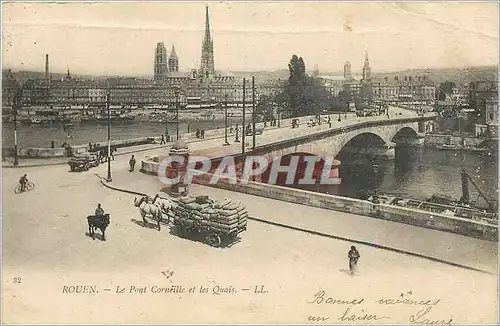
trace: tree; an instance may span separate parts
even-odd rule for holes
[[[270,121],[274,119],[273,111],[275,103],[274,104],[272,96],[265,95],[261,95],[263,96],[260,96],[259,100],[256,106],[256,115],[261,116],[262,116],[265,121]]]
[[[306,71],[305,64],[302,57],[298,57],[298,56],[294,54],[291,59],[288,65],[289,71],[289,76],[288,83],[286,91],[289,96],[289,105],[291,116],[294,117],[298,116],[301,108],[304,106],[305,102],[304,94],[304,90],[306,82]]]
[[[327,109],[331,106],[333,100],[331,94],[327,91],[320,78],[315,77],[311,77],[306,74],[306,67],[303,58],[296,55],[293,55],[288,66],[290,75],[288,81],[284,86],[285,93],[288,97],[288,106],[290,110],[290,116],[293,117],[308,115],[319,114],[322,110]]]
[[[456,86],[456,84],[454,82],[446,81],[445,82],[440,84],[438,88],[437,97],[437,99],[443,101],[446,99],[446,95],[448,95],[453,94],[453,90]]]

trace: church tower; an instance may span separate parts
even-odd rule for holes
[[[351,65],[351,64],[348,60],[344,65],[344,77],[345,81],[350,81],[352,80]]]
[[[167,56],[167,52],[163,42],[158,42],[157,45],[155,52],[154,69],[154,80],[162,80],[168,75]]]
[[[179,62],[178,57],[175,50],[175,46],[172,46],[172,48],[170,56],[168,60],[168,67],[170,72],[178,72],[179,70]]]
[[[200,75],[204,78],[209,79],[213,77],[215,72],[214,63],[214,57],[213,40],[211,36],[210,30],[209,15],[209,10],[207,5],[206,8],[205,32],[202,46],[201,64],[200,71]]]
[[[365,53],[365,60],[362,73],[362,78],[365,83],[370,82],[371,78],[371,70],[369,62],[367,50]]]

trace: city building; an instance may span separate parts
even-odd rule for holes
[[[381,76],[372,82],[373,90],[373,99],[378,100],[395,103],[407,103],[405,104],[416,103],[430,105],[434,104],[436,88],[433,82],[432,82],[423,76],[403,76],[405,77],[395,76],[394,78],[384,77]]]
[[[476,81],[469,84],[469,107],[474,111],[473,115],[475,124],[475,134],[478,136],[487,136],[495,138],[497,137],[498,120],[498,86],[497,82]]]

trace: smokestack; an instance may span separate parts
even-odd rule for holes
[[[49,55],[47,54],[46,53],[45,69],[45,80],[48,81],[49,81],[50,77],[49,76]]]

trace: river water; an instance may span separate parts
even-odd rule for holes
[[[374,192],[396,194],[405,197],[417,199],[426,199],[437,193],[451,196],[458,199],[462,196],[461,179],[461,170],[463,166],[480,189],[491,198],[498,199],[498,158],[493,153],[489,154],[468,153],[463,154],[452,151],[446,151],[427,148],[401,148],[396,150],[396,158],[392,160],[377,159],[353,155],[343,158],[340,170],[341,185],[329,185],[297,186],[304,189],[336,195],[341,195],[356,198],[363,198],[368,194]],[[469,184],[471,199],[476,200],[478,193],[472,184]]]
[[[22,147],[44,147],[49,148],[51,145],[51,141],[55,141],[55,146],[59,147],[65,142],[66,134],[62,124],[58,123],[57,124],[39,125],[18,125],[18,144]],[[116,140],[155,136],[159,136],[165,133],[165,123],[148,122],[120,123],[111,123],[110,133],[112,140]],[[88,142],[97,143],[107,141],[107,124],[74,123],[74,129],[71,133],[71,140],[72,144],[79,145],[88,144]],[[224,120],[212,120],[194,120],[189,122],[179,122],[179,132],[182,133],[188,132],[188,124],[190,132],[194,132],[198,128],[207,130],[217,128],[224,128]],[[13,125],[8,123],[2,124],[2,147],[14,147],[14,138]],[[176,123],[169,122],[167,128],[170,135],[176,135]],[[238,123],[240,119],[232,120],[228,118],[228,125],[234,124]]]
[[[497,198],[498,184],[498,159],[492,155],[472,153],[462,155],[453,151],[445,151],[426,148],[397,148],[395,160],[370,159],[365,156],[350,156],[342,158],[340,173],[342,180],[342,185],[327,185],[301,186],[301,188],[319,192],[361,198],[370,192],[392,193],[417,199],[425,199],[436,193],[444,194],[457,198],[461,198],[461,178],[460,171],[463,166],[481,189],[492,197]],[[21,125],[18,129],[18,136],[19,144],[24,147],[50,147],[51,140],[56,141],[56,146],[60,146],[65,140],[65,133],[61,124],[48,126],[34,125]],[[161,123],[142,122],[130,124],[113,124],[111,128],[111,139],[122,139],[152,136],[158,136],[165,132],[165,125]],[[80,144],[102,142],[107,139],[107,125],[75,124],[75,128],[72,134],[72,144]],[[224,128],[224,121],[189,121],[190,131],[198,129]],[[13,130],[12,125],[2,124],[3,147],[13,146]],[[176,123],[169,123],[168,128],[170,134],[175,135]],[[187,132],[188,123],[182,122],[179,129],[181,133]],[[470,184],[471,194],[478,194]],[[240,121],[236,120],[228,123],[235,124]]]

